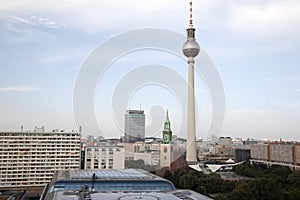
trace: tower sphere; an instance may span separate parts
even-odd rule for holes
[[[190,57],[195,57],[199,54],[200,50],[200,46],[199,45],[195,40],[196,39],[188,39],[184,44],[182,50],[184,55],[189,58]]]

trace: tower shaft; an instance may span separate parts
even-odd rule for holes
[[[187,148],[186,161],[190,164],[197,163],[196,148],[196,137],[195,132],[196,134],[195,117],[195,103],[194,84],[194,60],[193,58],[189,58],[188,63],[188,117],[187,122],[188,120],[187,129]]]

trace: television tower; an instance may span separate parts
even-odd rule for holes
[[[186,160],[188,164],[196,164],[197,162],[196,149],[196,137],[195,114],[195,105],[194,82],[194,62],[195,64],[194,58],[198,55],[200,51],[200,47],[198,43],[196,42],[195,37],[195,28],[193,28],[192,7],[192,0],[190,0],[190,12],[189,27],[185,30],[187,30],[187,40],[184,44],[182,49],[183,53],[188,59],[187,64],[188,62],[188,102],[187,135],[187,147]]]

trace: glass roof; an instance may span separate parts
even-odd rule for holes
[[[90,179],[94,176],[92,175],[95,174],[97,180],[106,179],[104,180],[111,179],[119,179],[117,180],[124,179],[153,179],[157,176],[155,176],[147,172],[135,169],[126,169],[122,170],[74,170],[70,171],[70,178],[71,180],[78,179]]]

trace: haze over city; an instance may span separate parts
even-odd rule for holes
[[[1,104],[0,111],[1,130],[20,130],[21,126],[29,130],[36,126],[45,125],[46,129],[77,129],[73,114],[73,94],[76,80],[83,64],[93,50],[106,40],[124,32],[142,28],[155,28],[171,30],[184,35],[188,24],[188,4],[184,1],[160,1],[156,0],[143,2],[131,0],[117,2],[109,1],[66,1],[62,3],[58,1],[45,2],[30,0],[26,1],[15,1],[0,2],[0,42],[1,46],[0,91]],[[194,24],[197,29],[196,37],[202,49],[210,56],[222,80],[226,99],[226,116],[223,129],[218,135],[236,137],[299,140],[300,96],[300,70],[299,66],[300,24],[300,5],[297,0],[277,1],[223,1],[219,0],[203,1],[194,1]],[[124,134],[120,123],[118,128],[113,115],[124,116],[126,109],[113,114],[112,101],[115,89],[122,78],[139,66],[151,64],[163,65],[176,72],[186,79],[187,71],[186,60],[166,52],[146,49],[142,49],[119,58],[111,64],[103,76],[99,80],[95,94],[95,114],[102,132],[98,133],[90,130],[84,134],[118,137]],[[144,109],[146,116],[146,136],[160,136],[166,110],[168,108],[174,134],[185,137],[185,131],[179,131],[183,120],[181,113],[183,109],[178,99],[168,88],[155,84],[142,85],[136,90],[131,92],[131,99],[125,99],[131,109]],[[213,110],[209,91],[200,73],[196,73],[196,98],[198,106],[197,129],[197,138],[206,137]],[[152,127],[150,122],[155,122],[158,126]],[[158,76],[168,77],[169,73]],[[88,131],[88,126],[82,129]]]

